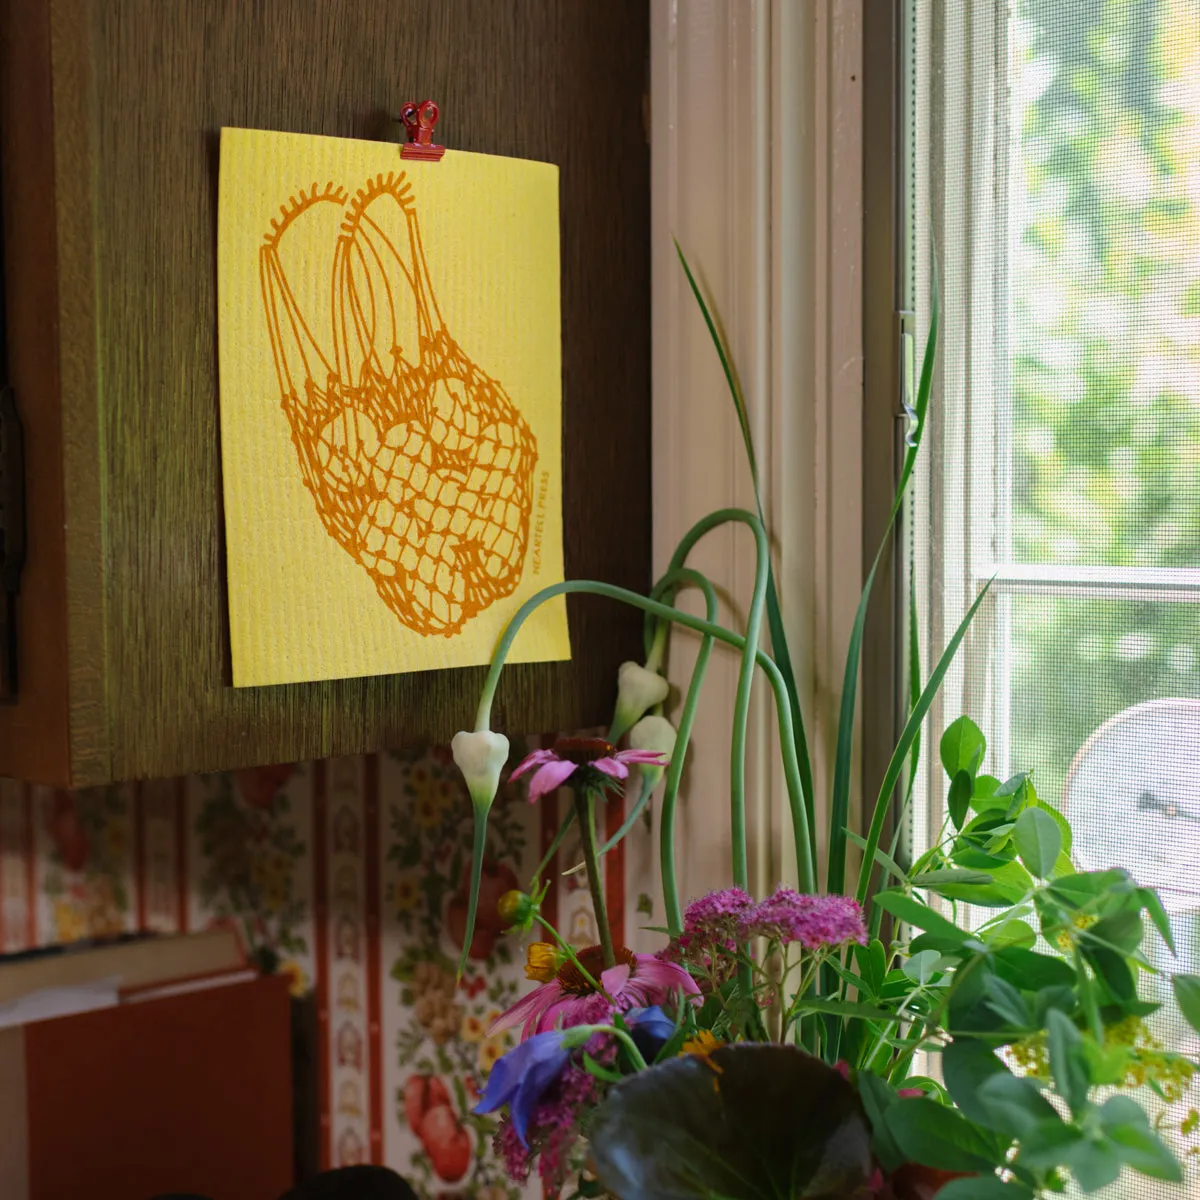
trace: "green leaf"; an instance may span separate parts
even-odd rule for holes
[[[876,1155],[885,1170],[893,1171],[905,1161],[905,1157],[887,1128],[886,1113],[892,1106],[900,1102],[893,1089],[882,1079],[868,1069],[857,1072],[856,1081],[862,1102],[872,1129],[872,1144]]]
[[[1176,948],[1169,918],[1156,891],[1147,887],[1139,887],[1137,891],[1137,895],[1166,945],[1173,955],[1177,955]]]
[[[589,1149],[597,1174],[608,1193],[626,1200],[650,1200],[667,1195],[683,1200],[713,1200],[717,1197],[805,1196],[818,1180],[821,1195],[852,1195],[867,1184],[871,1171],[870,1132],[854,1087],[835,1070],[794,1046],[742,1043],[718,1049],[707,1062],[689,1054],[632,1075],[612,1090],[595,1114],[589,1132]]]
[[[921,985],[928,983],[935,973],[935,969],[942,957],[941,953],[935,949],[926,949],[913,955],[906,961],[901,964],[902,971],[909,979]]]
[[[986,1118],[980,1123],[1022,1139],[1031,1135],[1039,1126],[1062,1123],[1059,1115],[1037,1086],[1029,1078],[1018,1078],[1002,1067],[1001,1071],[980,1082],[975,1104],[984,1111]]]
[[[893,753],[876,799],[867,840],[867,859],[871,860],[874,850],[878,845],[890,807],[891,798],[904,766],[907,754],[934,699],[973,618],[986,596],[990,585],[985,585],[956,629],[932,673],[920,699],[909,715]],[[858,885],[857,900],[865,904],[870,887],[870,872],[864,871]]]
[[[891,528],[891,521],[879,547],[865,582],[853,623],[843,678],[838,726],[830,815],[829,857],[827,872],[827,892],[840,893],[844,890],[846,858],[845,833],[848,824],[850,789],[853,766],[853,741],[857,686],[860,672],[861,652],[869,600],[876,574]],[[863,870],[863,876],[869,879],[873,871],[869,868]],[[868,851],[873,856],[874,846]]]
[[[1051,1073],[1057,1090],[1073,1111],[1078,1112],[1087,1106],[1090,1083],[1086,1058],[1083,1051],[1082,1036],[1073,1023],[1060,1010],[1054,1009],[1047,1014],[1048,1043]]]
[[[1052,874],[1055,863],[1062,848],[1062,837],[1058,826],[1049,813],[1040,808],[1028,808],[1019,815],[1013,833],[1013,840],[1022,861],[1032,874],[1040,878],[1047,878]]]
[[[1136,889],[1128,873],[1119,867],[1101,871],[1081,872],[1054,880],[1048,889],[1050,894],[1075,908],[1086,907],[1105,894],[1116,896],[1123,894],[1135,895]]]
[[[985,983],[986,1004],[1015,1030],[1029,1030],[1032,1026],[1032,1015],[1024,998],[1018,989],[1000,976],[993,975],[988,977]]]
[[[886,952],[882,942],[876,938],[866,946],[855,945],[853,949],[855,961],[862,977],[872,994],[877,994],[883,983],[886,972]]]
[[[876,572],[902,504],[922,442],[933,381],[939,325],[940,302],[935,269],[931,295],[931,312],[919,383],[912,413],[914,424],[908,435],[905,454],[884,534],[867,577],[856,614],[843,677],[830,816],[830,837],[827,882],[829,892],[840,892],[844,886],[845,844],[841,834],[848,822],[855,702],[859,671],[863,626]],[[988,588],[984,588],[952,639],[919,698],[914,702],[885,774],[870,823],[866,861],[871,864],[886,818],[910,752],[920,735],[920,727],[968,625]],[[863,905],[871,888],[872,869],[862,870],[856,896]]]
[[[949,777],[953,780],[961,772],[966,772],[969,778],[973,779],[984,756],[987,742],[982,732],[969,717],[964,715],[955,720],[944,732],[939,745],[941,761]]]
[[[1074,985],[1056,984],[1041,988],[1034,994],[1034,1017],[1038,1028],[1044,1028],[1048,1014],[1051,1009],[1058,1009],[1068,1016],[1072,1016],[1078,1003]]]
[[[942,1049],[942,1073],[945,1085],[955,1103],[968,1119],[980,1124],[991,1125],[987,1111],[980,1100],[980,1089],[984,1082],[998,1074],[1009,1075],[1008,1070],[987,1043],[975,1038],[957,1038]]]
[[[908,1098],[899,1101],[888,1109],[885,1115],[887,1127],[900,1150],[916,1163],[949,1171],[991,1171],[998,1162],[998,1147],[994,1139],[969,1121],[957,1110],[923,1098]]]
[[[904,870],[897,864],[893,858],[881,849],[877,847],[874,852],[874,861],[885,869],[887,873],[893,876],[902,883],[909,883],[908,877]],[[846,829],[846,836],[850,841],[861,849],[865,850],[867,845],[866,840],[852,830]],[[887,877],[885,873],[884,879],[886,883]]]
[[[1010,820],[1015,820],[1020,813],[1035,803],[1037,798],[1028,772],[1020,772],[999,785],[992,798],[997,805],[1007,799],[1006,817]]]
[[[1010,945],[1030,949],[1036,944],[1037,936],[1032,927],[1024,921],[1017,919],[1010,919],[1001,922],[984,932],[983,936],[986,943],[994,947]]]
[[[950,817],[956,829],[961,829],[968,813],[973,790],[971,775],[965,769],[957,772],[953,777],[949,791],[947,804]]]
[[[997,797],[996,794],[1001,782],[993,776],[984,774],[976,776],[974,783],[972,806],[978,813],[988,809],[1000,808],[1007,809],[1008,801],[1006,797]]]
[[[952,884],[938,888],[939,893],[949,899],[953,899],[985,907],[1009,907],[1025,900],[1034,889],[1034,882],[1028,871],[1017,861],[1001,860],[1000,864],[986,871],[988,883]]]
[[[1133,1000],[1136,996],[1136,981],[1125,957],[1106,946],[1085,946],[1083,955],[1097,975],[1107,986],[1115,999],[1120,1002]]]
[[[865,1004],[833,999],[824,999],[806,996],[798,1000],[796,1007],[797,1013],[823,1013],[865,1018],[875,1020],[883,1020],[894,1019],[894,1013],[887,1010]]]
[[[946,886],[960,884],[983,885],[990,884],[993,876],[984,870],[957,868],[940,868],[922,872],[910,877],[909,881],[912,886],[939,892]]]
[[[1081,1138],[1065,1144],[1060,1153],[1060,1162],[1069,1169],[1082,1190],[1088,1193],[1097,1191],[1115,1181],[1120,1173],[1121,1157],[1111,1144]]]
[[[875,898],[876,904],[900,920],[919,929],[925,930],[941,941],[949,944],[952,948],[960,946],[970,935],[968,931],[963,930],[925,905],[900,891],[886,891],[878,894]]]
[[[1182,1182],[1182,1172],[1179,1162],[1151,1128],[1147,1115],[1140,1105],[1127,1096],[1113,1096],[1100,1108],[1098,1116],[1101,1125],[1119,1155],[1126,1164],[1146,1175],[1171,1182]]]
[[[1081,938],[1084,942],[1106,946],[1124,955],[1131,954],[1139,948],[1144,936],[1144,928],[1139,909],[1125,909],[1101,920],[1081,931]]]
[[[1035,802],[1038,809],[1045,812],[1054,819],[1062,836],[1063,852],[1069,855],[1073,844],[1073,834],[1069,820],[1052,805],[1038,797]]]
[[[815,851],[816,839],[815,791],[801,704],[785,630],[773,565],[769,562],[766,607],[772,654],[783,680],[788,699],[801,787],[804,798],[809,848]],[[760,492],[756,457],[747,409],[729,350],[680,245],[676,239],[675,248],[690,288],[700,310],[721,365],[735,409],[747,457],[759,518],[766,527],[766,521]],[[930,339],[936,341],[936,318],[930,332]],[[935,319],[937,306],[935,296],[934,305]]]
[[[1200,1033],[1200,976],[1183,974],[1172,977],[1172,987],[1175,999],[1181,1013],[1194,1030]]]
[[[952,1180],[937,1191],[937,1200],[1033,1200],[1034,1193],[1025,1185],[1015,1180],[1004,1182],[994,1175],[961,1178]]]

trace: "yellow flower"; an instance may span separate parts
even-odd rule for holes
[[[57,937],[60,942],[80,941],[88,935],[88,926],[85,918],[78,908],[65,900],[56,900],[53,905],[54,919]]]
[[[720,1048],[725,1044],[709,1030],[701,1029],[695,1036],[684,1041],[681,1047],[680,1053],[698,1056],[708,1061],[710,1055]],[[711,1064],[716,1069],[715,1064]]]
[[[1069,954],[1076,939],[1075,930],[1085,930],[1098,922],[1098,917],[1092,914],[1080,913],[1075,916],[1072,921],[1073,929],[1065,929],[1057,935],[1055,940],[1059,949]]]
[[[289,989],[292,996],[296,998],[301,998],[305,996],[309,988],[309,980],[307,974],[300,963],[293,959],[287,959],[278,966],[277,973],[289,979]]]
[[[505,1039],[500,1036],[483,1040],[480,1044],[478,1054],[479,1067],[481,1072],[486,1075],[506,1051]]]
[[[416,905],[420,896],[420,891],[415,874],[409,872],[397,878],[394,889],[394,900],[397,913],[403,913],[412,910]]]
[[[547,983],[555,978],[562,963],[561,953],[554,945],[542,942],[532,942],[527,949],[527,960],[525,968],[526,978],[542,983]]]
[[[438,797],[429,790],[425,790],[416,797],[413,806],[413,812],[416,823],[420,828],[428,830],[437,827],[442,821],[442,807],[439,802]]]
[[[486,1033],[487,1025],[481,1018],[468,1012],[464,1015],[460,1030],[460,1039],[472,1043],[479,1043],[483,1041]]]

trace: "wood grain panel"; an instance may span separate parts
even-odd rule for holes
[[[27,479],[28,553],[16,611],[20,641],[18,657],[19,702],[0,706],[0,760],[10,775],[62,779],[69,759],[65,571],[66,555],[57,344],[56,224],[48,219],[47,198],[54,196],[54,143],[48,10],[42,5],[12,1],[2,7],[3,29],[0,39],[0,159],[3,165],[4,248],[8,371],[23,421]]]
[[[347,0],[51,0],[60,282],[64,417],[79,434],[67,448],[67,512],[80,523],[78,555],[69,574],[73,781],[79,783],[314,757],[446,738],[470,719],[482,671],[439,672],[258,689],[231,689],[223,560],[216,347],[215,242],[218,131],[224,124],[363,138],[396,138],[395,116],[403,100],[432,96],[442,108],[438,138],[452,147],[556,162],[561,169],[566,572],[644,588],[650,571],[648,151],[642,121],[648,31],[645,3],[557,0],[412,0],[396,5]],[[608,718],[618,661],[637,652],[641,620],[610,605],[571,600],[569,607],[574,662],[511,669],[498,699],[497,716],[513,733],[600,723]],[[69,181],[61,177],[68,160],[80,165]]]

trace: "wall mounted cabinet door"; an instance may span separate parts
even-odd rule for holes
[[[0,773],[57,784],[82,784],[313,757],[446,738],[469,721],[482,671],[471,669],[250,689],[231,688],[223,551],[217,374],[215,238],[219,129],[234,126],[394,141],[402,102],[431,96],[442,106],[437,139],[450,147],[554,162],[561,170],[565,574],[645,588],[649,567],[649,177],[643,106],[648,41],[646,5],[635,0],[304,0],[3,0],[2,155],[8,366],[24,428],[28,553],[16,606],[17,692],[0,710]],[[571,602],[572,662],[512,668],[497,702],[497,721],[512,732],[586,726],[608,719],[618,662],[638,652],[641,620],[604,602]]]

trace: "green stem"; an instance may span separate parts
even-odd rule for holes
[[[628,1054],[636,1070],[642,1071],[647,1069],[647,1063],[631,1037],[627,1032],[610,1025],[592,1025],[571,1028],[572,1037],[594,1036],[598,1034],[609,1034],[615,1037],[622,1045]]]
[[[601,985],[583,966],[572,947],[562,938],[554,927],[539,914],[535,914],[535,918],[538,922],[551,936],[558,947],[579,972],[583,979],[597,992],[611,1000]]]
[[[576,815],[573,807],[566,814],[555,836],[532,878],[531,888],[539,882],[542,874],[547,868],[560,847]]]
[[[598,937],[605,969],[613,967],[616,961],[607,914],[599,863],[596,850],[594,823],[594,796],[590,790],[575,792],[575,807],[581,835],[581,844],[592,902],[597,923]]]
[[[651,778],[643,776],[640,794],[632,809],[619,829],[598,851],[598,858],[602,858],[618,844],[629,832],[646,807],[655,785]]]
[[[510,621],[499,641],[483,687],[476,717],[476,730],[488,730],[493,698],[506,656],[522,624],[538,606],[559,595],[590,594],[621,601],[659,618],[712,637],[741,651],[746,644],[746,639],[719,624],[705,620],[627,589],[597,581],[572,580],[548,586],[526,601]],[[786,782],[792,813],[801,886],[809,893],[815,890],[804,793],[801,786],[791,711],[783,678],[774,661],[763,651],[756,650],[757,665],[766,673],[776,699]]]
[[[674,823],[679,788],[703,682],[714,643],[714,636],[707,634],[702,637],[679,722],[675,752],[668,767],[660,815],[660,868],[668,929],[673,938],[682,933],[682,917],[676,877]],[[679,567],[668,572],[654,589],[656,594],[661,591],[672,598],[677,587],[689,583],[699,588],[704,594],[707,621],[715,623],[718,609],[718,604],[715,588],[705,576],[691,569]],[[663,632],[670,627],[664,622],[659,626]]]
[[[696,543],[713,528],[729,522],[739,522],[747,525],[753,532],[756,544],[755,582],[748,617],[733,714],[730,760],[731,848],[733,878],[735,885],[745,890],[749,888],[746,837],[745,793],[745,750],[756,653],[759,646],[770,562],[768,542],[764,525],[760,518],[747,510],[730,508],[715,511],[696,523],[680,542],[670,564],[671,569],[680,568]]]
[[[468,903],[468,909],[463,943],[456,975],[460,980],[465,969],[470,945],[473,939],[478,902],[479,886],[486,846],[488,811],[476,803],[473,807],[473,820],[472,883]]]

